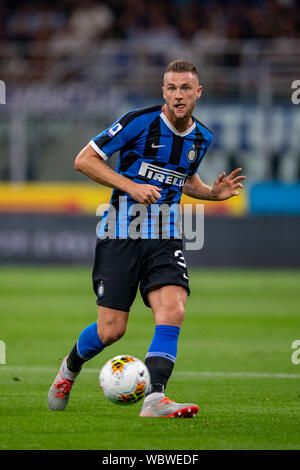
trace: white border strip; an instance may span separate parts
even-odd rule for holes
[[[160,167],[150,163],[144,162],[142,163],[147,163],[147,168],[153,171],[154,171],[167,174],[168,175],[172,175],[183,178],[186,176],[185,174],[178,172],[177,171],[168,169],[164,167]]]
[[[193,124],[187,130],[183,132],[179,132],[172,124],[168,119],[166,115],[162,112],[161,112],[160,116],[169,129],[176,135],[182,137],[184,137],[192,132],[196,126],[196,124],[194,121]]]
[[[108,160],[108,156],[101,150],[93,140],[90,140],[89,145],[91,145],[91,146],[104,160]]]
[[[148,171],[149,170],[153,172],[160,173],[169,176],[174,176],[178,178],[184,179],[186,176],[185,174],[171,170],[151,164],[147,162],[143,161],[141,164],[139,172],[140,171],[143,173],[139,173],[140,175],[145,176],[145,175]]]

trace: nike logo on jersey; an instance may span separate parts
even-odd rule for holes
[[[183,272],[183,277],[188,280],[188,276],[184,273]]]
[[[173,170],[166,169],[146,162],[142,162],[139,170],[138,175],[145,177],[150,180],[154,180],[171,185],[182,187],[185,183],[186,175]]]
[[[151,146],[153,148],[159,148],[167,146],[165,145],[155,145],[153,142]]]

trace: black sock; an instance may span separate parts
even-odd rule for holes
[[[78,372],[80,371],[83,364],[86,361],[81,358],[78,354],[77,349],[77,343],[76,343],[67,358],[67,367],[73,372]]]
[[[148,395],[155,392],[164,393],[167,383],[172,373],[174,366],[174,362],[170,360],[160,356],[153,356],[145,359],[145,363],[149,371],[151,379],[150,387],[149,388],[147,394]]]

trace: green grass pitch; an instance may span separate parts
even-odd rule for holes
[[[195,419],[139,419],[140,404],[123,407],[109,403],[101,393],[98,384],[98,373],[105,361],[117,354],[131,354],[143,359],[153,336],[154,327],[151,309],[145,308],[139,295],[132,309],[126,335],[88,363],[73,389],[68,408],[65,412],[50,412],[47,408],[47,393],[62,359],[74,344],[81,330],[96,319],[95,297],[91,289],[91,270],[84,268],[48,267],[2,267],[0,271],[0,339],[6,343],[6,364],[0,365],[0,449],[93,449],[104,450],[167,449],[190,450],[215,449],[300,449],[300,366],[292,363],[292,342],[300,337],[300,271],[228,270],[190,270],[191,295],[187,302],[185,323],[181,331],[176,365],[167,389],[168,396],[177,401],[194,402],[199,405],[199,413]]]

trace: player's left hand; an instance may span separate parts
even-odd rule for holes
[[[237,190],[243,188],[241,181],[245,180],[247,176],[239,175],[243,168],[238,168],[232,171],[227,177],[225,172],[218,176],[218,177],[215,181],[211,191],[212,195],[215,200],[225,200],[230,198],[233,196],[239,196],[239,191]]]

